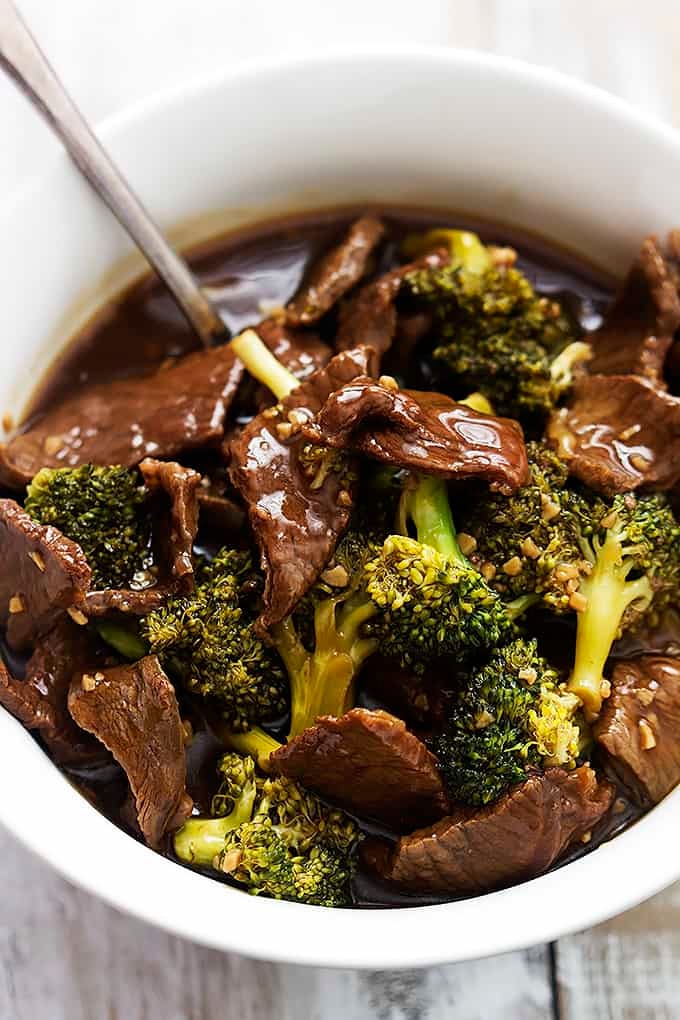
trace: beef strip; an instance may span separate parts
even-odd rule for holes
[[[145,616],[163,606],[173,591],[166,585],[160,585],[155,587],[145,588],[139,590],[127,589],[108,589],[87,592],[78,607],[87,618],[105,617],[115,613],[121,613],[132,616]]]
[[[13,487],[23,486],[43,467],[69,467],[87,463],[135,465],[148,456],[167,458],[180,452],[218,443],[223,435],[225,417],[244,370],[228,344],[188,355],[148,376],[103,383],[85,388],[50,410],[28,429],[12,438],[0,451],[0,482]]]
[[[78,617],[77,604],[81,602],[90,585],[91,572],[80,546],[63,536],[55,527],[39,525],[13,500],[3,498],[0,502],[0,560],[2,564],[0,575],[0,625],[7,627],[7,640],[11,648],[20,650],[28,646],[32,640],[50,630],[64,612],[70,610]]]
[[[448,803],[435,758],[420,740],[408,731],[403,722],[385,711],[355,708],[339,718],[328,716],[320,717],[315,724],[270,756],[270,764],[275,771],[296,780],[329,801],[352,813],[403,833],[409,831],[416,825],[423,825],[441,817],[447,811]]]
[[[12,677],[0,659],[0,703],[7,709],[28,729],[39,733],[54,760],[61,765],[78,765],[98,763],[109,756],[101,744],[79,728],[69,714],[67,707],[68,690],[74,672],[85,667],[89,659],[88,644],[84,631],[65,616],[56,625],[50,633],[39,639],[34,651],[27,664],[23,680]]]
[[[593,729],[593,735],[604,749],[614,770],[641,803],[657,803],[676,786],[680,779],[680,659],[661,656],[646,656],[616,664],[611,678],[612,690]]]
[[[205,525],[213,531],[224,535],[235,534],[242,531],[245,524],[245,514],[241,506],[227,495],[218,493],[209,489],[199,488],[197,495],[199,510],[199,522],[202,528]]]
[[[359,281],[366,271],[369,258],[384,234],[384,227],[380,220],[367,214],[354,222],[341,242],[325,254],[312,268],[300,290],[286,308],[287,322],[294,326],[307,325],[318,320],[348,291]]]
[[[396,467],[421,471],[444,478],[483,478],[493,489],[510,494],[524,483],[528,475],[528,465],[521,427],[515,421],[480,413],[440,393],[399,390],[394,386],[361,376],[330,395],[314,419],[301,427],[308,441],[363,454]]]
[[[562,458],[568,461],[571,474],[596,490],[609,494],[630,491],[640,488],[663,490],[671,489],[680,480],[680,399],[660,390],[648,381],[638,377],[594,375],[583,378],[576,383],[570,405],[554,413],[548,425],[547,437]]]
[[[534,877],[548,870],[568,847],[586,835],[607,814],[614,797],[613,785],[599,780],[591,768],[583,766],[572,772],[555,768],[532,776],[511,789],[493,804],[477,809],[462,806],[432,826],[402,837],[394,847],[376,838],[365,841],[362,855],[367,866],[383,878],[407,890],[420,893],[445,893],[451,895],[474,895]]]
[[[454,669],[450,660],[442,659],[429,665],[425,673],[417,673],[411,668],[402,666],[395,659],[384,656],[378,651],[370,657],[360,676],[360,684],[363,694],[369,697],[369,704],[374,702],[405,721],[416,732],[444,727],[448,705],[446,695]]]
[[[165,462],[147,458],[139,466],[145,485],[152,496],[161,497],[162,505],[154,516],[154,541],[157,548],[157,558],[167,577],[160,577],[176,591],[185,593],[193,591],[194,584],[193,546],[198,526],[198,506],[197,495],[201,477],[197,472],[174,462]]]
[[[69,711],[79,726],[91,733],[108,748],[126,773],[135,800],[138,822],[145,840],[151,847],[158,848],[165,833],[181,824],[191,811],[191,803],[185,792],[186,766],[183,729],[174,689],[155,656],[149,656],[134,664],[107,669],[90,674],[76,673],[68,697]]]
[[[590,374],[617,375],[638,375],[662,385],[664,362],[675,332],[680,325],[680,300],[672,268],[654,236],[643,241],[640,253],[602,326],[588,337],[593,349],[593,357],[588,366]]]
[[[231,444],[230,478],[247,506],[252,529],[259,547],[265,580],[264,607],[260,620],[261,627],[266,628],[282,620],[315,582],[328,561],[348,524],[354,497],[354,476],[351,463],[347,458],[326,459],[329,470],[324,474],[317,465],[304,462],[306,442],[290,419],[291,412],[298,412],[298,417],[311,416],[318,411],[331,392],[356,376],[372,370],[374,355],[367,347],[335,355],[326,368],[319,370],[278,404],[263,411],[244,427]]]
[[[315,332],[292,328],[290,324],[275,318],[269,318],[260,323],[255,329],[262,341],[280,362],[294,375],[303,382],[318,369],[326,365],[334,353],[331,348]],[[271,404],[271,393],[267,403]]]
[[[336,346],[340,351],[362,343],[371,346],[382,356],[392,345],[397,329],[397,320],[396,300],[406,275],[412,271],[425,268],[437,268],[450,261],[450,255],[446,249],[438,249],[410,263],[399,267],[365,285],[340,313]]]

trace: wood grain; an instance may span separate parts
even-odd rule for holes
[[[560,940],[556,952],[556,971],[560,1017],[577,1020],[675,1020],[680,1014],[680,885],[676,885],[634,910],[582,934]]]
[[[243,1020],[357,1020],[369,1016],[380,1020],[447,1020],[456,1014],[472,1020],[543,1020],[551,1015],[548,949],[544,948],[473,963],[403,973],[339,971],[275,965],[211,951],[176,938],[123,915],[67,883],[0,829],[0,858],[2,862],[2,914],[0,918],[0,1019],[10,1020],[95,1020],[120,1017],[126,1020],[217,1020],[222,1017]]]

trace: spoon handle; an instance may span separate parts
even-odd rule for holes
[[[185,261],[174,251],[141,202],[128,185],[94,134],[70,97],[16,9],[11,0],[0,0],[0,66],[6,70],[42,114],[62,141],[73,160],[98,194],[132,237],[157,273],[167,285],[205,346],[209,346],[226,330],[219,314],[198,285]]]

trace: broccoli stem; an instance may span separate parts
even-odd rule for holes
[[[574,341],[566,347],[551,363],[550,372],[552,380],[560,387],[566,388],[570,386],[573,378],[573,371],[576,365],[592,358],[592,348],[589,343],[582,341]]]
[[[132,629],[124,625],[111,620],[101,619],[95,624],[97,632],[101,638],[124,658],[132,662],[138,661],[149,653],[149,648],[146,642]]]
[[[307,652],[297,634],[293,621],[289,617],[273,629],[276,645],[289,674],[291,693],[291,720],[289,739],[297,736],[313,724],[319,715],[343,715],[353,701],[353,683],[359,667],[367,657],[376,650],[377,641],[361,637],[361,627],[378,611],[373,603],[363,599],[355,605],[350,601],[346,606],[341,598],[323,599],[316,607],[314,617],[315,649],[313,653]]]
[[[458,543],[445,481],[428,476],[420,476],[415,489],[405,489],[403,494],[398,513],[399,526],[402,534],[407,535],[406,521],[410,518],[415,525],[418,541],[433,548],[448,559],[469,567],[468,562],[461,551]]]
[[[250,374],[270,389],[277,399],[281,400],[300,385],[300,381],[280,363],[261,340],[253,329],[248,329],[231,341],[231,346]]]
[[[470,272],[480,275],[492,267],[492,261],[488,250],[477,235],[468,231],[443,228],[435,228],[420,234],[408,235],[400,247],[404,255],[411,257],[421,255],[438,247],[448,247],[452,260]]]
[[[378,612],[377,607],[362,595],[355,600],[349,599],[346,605],[342,597],[325,598],[316,606],[314,615],[315,647],[313,652],[308,652],[299,637],[293,620],[290,616],[272,628],[272,637],[289,675],[291,708],[291,718],[288,739],[292,739],[314,724],[318,716],[326,715],[341,716],[354,704],[353,685],[360,666],[377,648],[378,640],[361,636],[362,625]],[[226,727],[219,727],[218,734],[228,746],[255,759],[261,768],[267,771],[269,756],[283,745],[257,726],[245,732],[234,732]]]
[[[190,864],[206,867],[211,866],[215,858],[224,847],[224,842],[227,832],[236,827],[230,816],[222,818],[212,819],[198,818],[188,820],[175,834],[173,843],[176,856]]]
[[[269,756],[283,745],[256,725],[246,732],[236,732],[225,726],[220,726],[216,728],[216,735],[223,740],[225,744],[241,754],[251,756],[264,771],[268,770]]]
[[[632,581],[627,580],[634,562],[624,556],[621,542],[614,532],[608,531],[603,542],[594,544],[595,556],[592,571],[581,583],[579,591],[587,600],[585,608],[577,613],[577,631],[574,667],[567,688],[582,700],[588,718],[595,718],[601,709],[603,672],[612,645],[618,634],[624,614],[629,606],[635,602],[648,605],[654,595],[647,575]]]
[[[472,273],[481,274],[490,269],[492,264],[491,257],[487,248],[476,234],[466,231],[452,230],[447,232],[449,249],[454,262],[460,263],[463,268]]]
[[[190,864],[207,867],[212,865],[214,860],[224,848],[226,834],[251,820],[257,792],[256,784],[252,783],[247,787],[229,815],[217,818],[190,818],[175,834],[173,843],[175,855]]]
[[[481,392],[474,392],[457,402],[463,404],[481,413],[491,415],[495,413],[492,405],[488,398]]]
[[[515,620],[522,616],[531,607],[541,601],[542,595],[538,593],[533,593],[520,596],[508,602],[504,603],[504,608],[511,620]]]

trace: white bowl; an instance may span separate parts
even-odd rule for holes
[[[680,142],[677,136],[609,96],[553,73],[476,53],[371,49],[246,66],[157,98],[104,125],[101,136],[164,227],[192,224],[181,236],[194,240],[229,225],[282,211],[353,202],[413,202],[471,213],[537,232],[615,272],[622,272],[644,234],[680,223]],[[214,947],[269,959],[319,965],[376,968],[416,967],[493,954],[545,941],[590,925],[634,905],[680,877],[676,838],[680,816],[679,789],[628,831],[567,867],[513,888],[466,901],[407,910],[331,910],[251,897],[173,864],[126,836],[81,797],[16,721],[0,711],[0,822],[73,881],[117,906],[168,930]],[[103,297],[140,268],[127,241],[63,156],[35,175],[11,207],[0,210],[0,236],[4,254],[1,280],[0,410],[17,414],[60,343]]]

